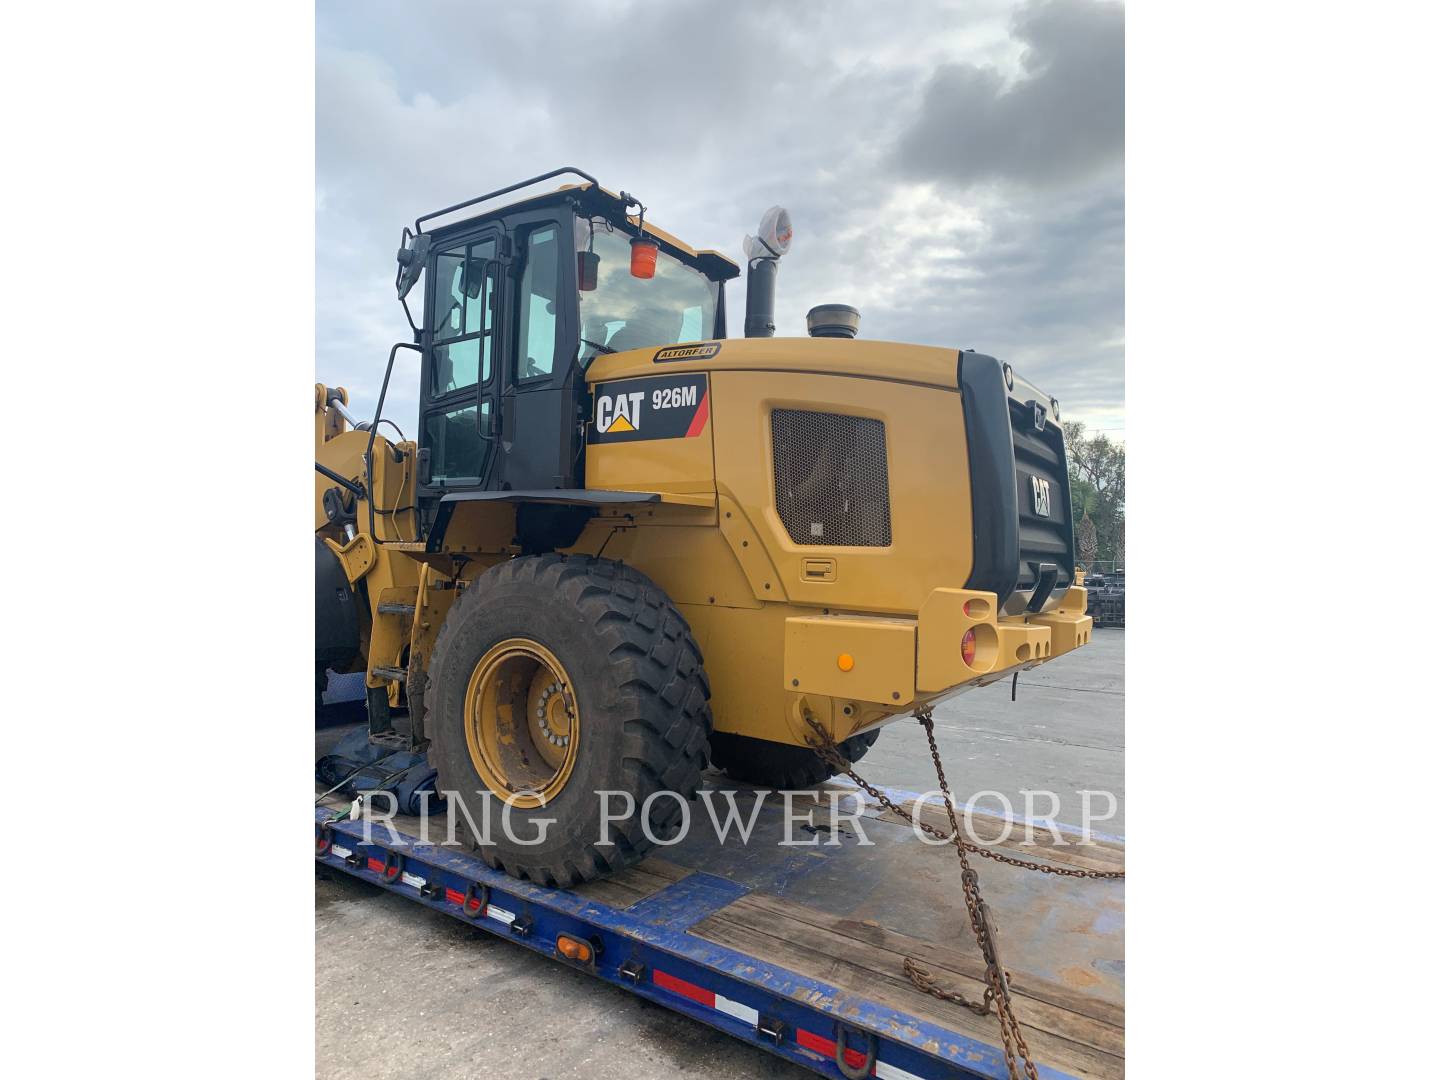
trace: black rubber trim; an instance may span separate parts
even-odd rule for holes
[[[457,502],[482,501],[544,502],[585,505],[602,505],[632,503],[650,503],[660,501],[659,493],[580,489],[536,489],[530,490],[466,491],[447,494],[441,498],[441,504]]]
[[[659,503],[661,497],[658,493],[579,489],[532,489],[528,490],[482,490],[453,492],[442,496],[436,511],[436,517],[427,537],[427,552],[441,551],[444,536],[457,504],[480,501],[489,502],[536,503],[595,507],[610,505]]]
[[[971,480],[973,567],[965,588],[993,592],[1002,606],[1019,583],[1019,538],[1015,459],[1007,391],[1002,366],[996,358],[972,352],[961,352],[958,363],[958,382],[962,398]]]

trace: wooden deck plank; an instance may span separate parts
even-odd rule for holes
[[[655,894],[691,872],[658,859],[647,859],[638,865],[620,870],[605,878],[575,886],[569,891],[623,910]]]
[[[841,958],[906,991],[914,988],[902,970],[904,957],[913,956],[935,975],[942,986],[953,988],[972,1000],[980,1001],[984,996],[983,964],[978,961],[961,968],[943,966],[932,956],[925,956],[924,942],[912,942],[918,948],[906,948],[907,939],[872,927],[881,936],[879,941],[846,935],[819,923],[779,912],[763,897],[744,897],[691,930],[707,940],[717,926],[736,925],[783,940],[798,941],[817,954]],[[1123,1013],[1118,1024],[1111,1018],[1102,1019],[1049,998],[1066,996],[1062,988],[1054,988],[1059,994],[1045,994],[1046,989],[1012,971],[1012,988],[1022,1023],[1108,1053],[1122,1056],[1124,1047]],[[957,1013],[973,1014],[959,1006],[924,994],[925,1017],[949,1026]]]
[[[743,912],[743,905],[760,909],[773,918],[788,919],[797,928],[819,927],[848,939],[874,946],[900,958],[911,956],[938,974],[949,973],[979,982],[984,978],[984,964],[978,954],[944,943],[915,938],[884,928],[876,924],[832,915],[811,907],[763,894],[750,894],[716,914],[721,917],[733,909]],[[1016,970],[1007,964],[1013,989],[1026,996],[1092,1019],[1104,1025],[1123,1030],[1124,1022],[1123,1006],[1088,995],[1069,987]],[[966,946],[973,941],[961,901],[957,901],[957,933],[963,934]]]
[[[645,898],[650,893],[635,889],[611,877],[574,886],[570,891],[589,900],[605,904],[616,909],[625,909]]]
[[[734,922],[713,916],[691,932],[706,928],[699,936],[720,945],[742,951],[849,991],[934,1023],[973,1040],[994,1046],[999,1042],[998,1023],[994,1016],[981,1016],[917,990],[906,981],[903,985],[887,979],[878,979],[873,971],[826,951],[815,950],[799,942],[763,933]],[[1030,1025],[1026,1013],[1017,1008],[1027,1043],[1037,1061],[1085,1080],[1115,1080],[1123,1075],[1123,1057]]]

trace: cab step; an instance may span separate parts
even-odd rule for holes
[[[415,605],[401,602],[381,602],[378,606],[378,613],[388,615],[401,615],[408,619],[413,619],[416,611]]]
[[[382,667],[378,666],[373,669],[372,674],[377,678],[393,682],[404,682],[408,676],[406,669],[395,667]]]

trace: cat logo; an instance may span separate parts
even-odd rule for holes
[[[1050,517],[1050,486],[1048,481],[1040,477],[1031,475],[1034,511],[1036,515]]]
[[[596,402],[596,428],[602,433],[622,433],[639,431],[642,405],[645,395],[643,391],[599,396]]]

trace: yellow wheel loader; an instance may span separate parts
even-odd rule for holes
[[[566,886],[630,865],[675,827],[709,763],[740,781],[785,788],[813,785],[833,772],[807,742],[818,722],[854,761],[890,720],[1084,645],[1092,629],[1076,567],[1059,405],[998,360],[974,351],[858,339],[859,313],[841,304],[813,308],[806,339],[773,337],[776,270],[792,239],[788,215],[774,208],[747,242],[745,336],[727,337],[726,286],[740,266],[655,228],[634,195],[606,191],[591,175],[565,167],[425,216],[403,231],[396,285],[415,338],[392,349],[374,418],[356,420],[344,389],[316,385],[317,674],[365,670],[372,742],[427,750],[446,798],[460,801],[462,828],[509,813],[514,835],[545,840],[520,844],[495,829],[478,848],[491,865],[543,885]],[[411,439],[381,413],[400,355],[419,372],[419,416]],[[570,174],[578,181],[528,198],[517,192]]]

